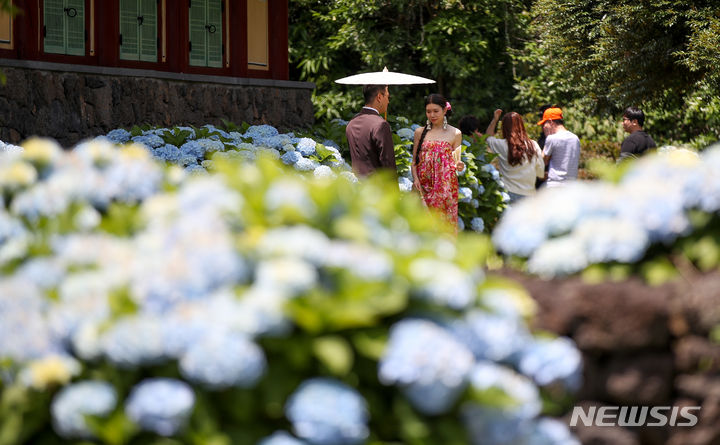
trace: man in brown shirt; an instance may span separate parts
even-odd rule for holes
[[[363,90],[365,105],[361,111],[347,124],[346,135],[350,149],[351,163],[355,174],[360,177],[368,176],[379,169],[386,169],[396,176],[396,166],[392,136],[389,123],[381,116],[386,112],[390,96],[387,85],[364,85]]]

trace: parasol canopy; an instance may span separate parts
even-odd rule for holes
[[[342,78],[334,81],[339,84],[362,85],[399,85],[422,84],[431,84],[436,82],[434,80],[413,75],[388,71],[386,66],[383,71],[362,73]]]

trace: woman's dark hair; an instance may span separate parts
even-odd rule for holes
[[[525,128],[523,119],[521,115],[515,112],[510,112],[503,116],[502,123],[502,130],[503,136],[507,143],[508,147],[508,161],[511,166],[515,166],[521,164],[525,159],[529,162],[537,154],[533,146],[532,142],[527,135]]]
[[[459,127],[463,135],[471,136],[473,133],[479,129],[480,123],[476,117],[472,115],[467,115],[462,118],[459,122]]]
[[[425,106],[432,104],[438,105],[445,109],[446,109],[446,117],[452,116],[452,109],[447,109],[448,102],[442,95],[435,93],[425,96]],[[424,128],[420,138],[418,144],[415,157],[413,161],[414,165],[417,165],[420,153],[424,139],[427,133],[431,127],[426,125]]]

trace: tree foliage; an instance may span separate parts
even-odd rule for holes
[[[524,104],[548,102],[565,104],[572,103],[584,112],[600,116],[616,114],[628,105],[640,105],[652,111],[650,120],[661,138],[687,140],[709,133],[719,136],[716,123],[720,112],[717,100],[709,99],[718,96],[720,75],[717,66],[717,55],[720,50],[720,15],[708,0],[691,0],[679,8],[677,2],[668,0],[639,1],[621,0],[562,0],[555,2],[536,2],[531,9],[531,38],[515,57],[525,68],[518,81],[519,102]]]
[[[566,108],[572,129],[585,138],[619,141],[623,136],[618,125],[620,111],[630,105],[642,106],[648,116],[646,123],[655,138],[662,143],[690,142],[700,147],[720,138],[720,69],[716,68],[720,46],[720,13],[710,0],[691,0],[680,5],[675,0],[559,0],[553,3],[534,0],[331,0],[292,0],[290,4],[292,77],[316,83],[313,99],[318,117],[347,117],[361,106],[360,88],[337,85],[333,80],[359,72],[378,71],[384,67],[436,79],[438,85],[391,87],[390,114],[405,116],[416,122],[424,122],[422,96],[433,91],[442,93],[452,102],[456,117],[471,113],[486,118],[497,106],[526,114],[549,102]]]
[[[421,117],[423,113],[421,97],[429,92],[439,92],[450,99],[457,113],[484,113],[510,104],[515,93],[513,89],[513,62],[507,50],[509,44],[519,47],[524,16],[522,12],[529,6],[520,0],[389,0],[335,0],[330,2],[319,0],[292,0],[290,4],[290,56],[294,77],[314,82],[317,86],[313,99],[318,117],[340,117],[356,111],[362,103],[358,88],[337,85],[333,83],[335,79],[361,72],[382,70],[386,65],[389,69],[437,79],[437,85],[392,88],[391,113]]]

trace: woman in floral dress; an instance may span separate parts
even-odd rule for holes
[[[438,94],[431,94],[425,98],[425,107],[427,119],[427,126],[416,129],[414,136],[412,171],[414,182],[414,186],[419,192],[423,200],[428,207],[436,210],[457,230],[458,218],[458,181],[456,172],[464,170],[465,166],[460,160],[460,150],[462,139],[462,133],[458,129],[448,125],[447,118],[452,112],[451,106],[444,97]]]

